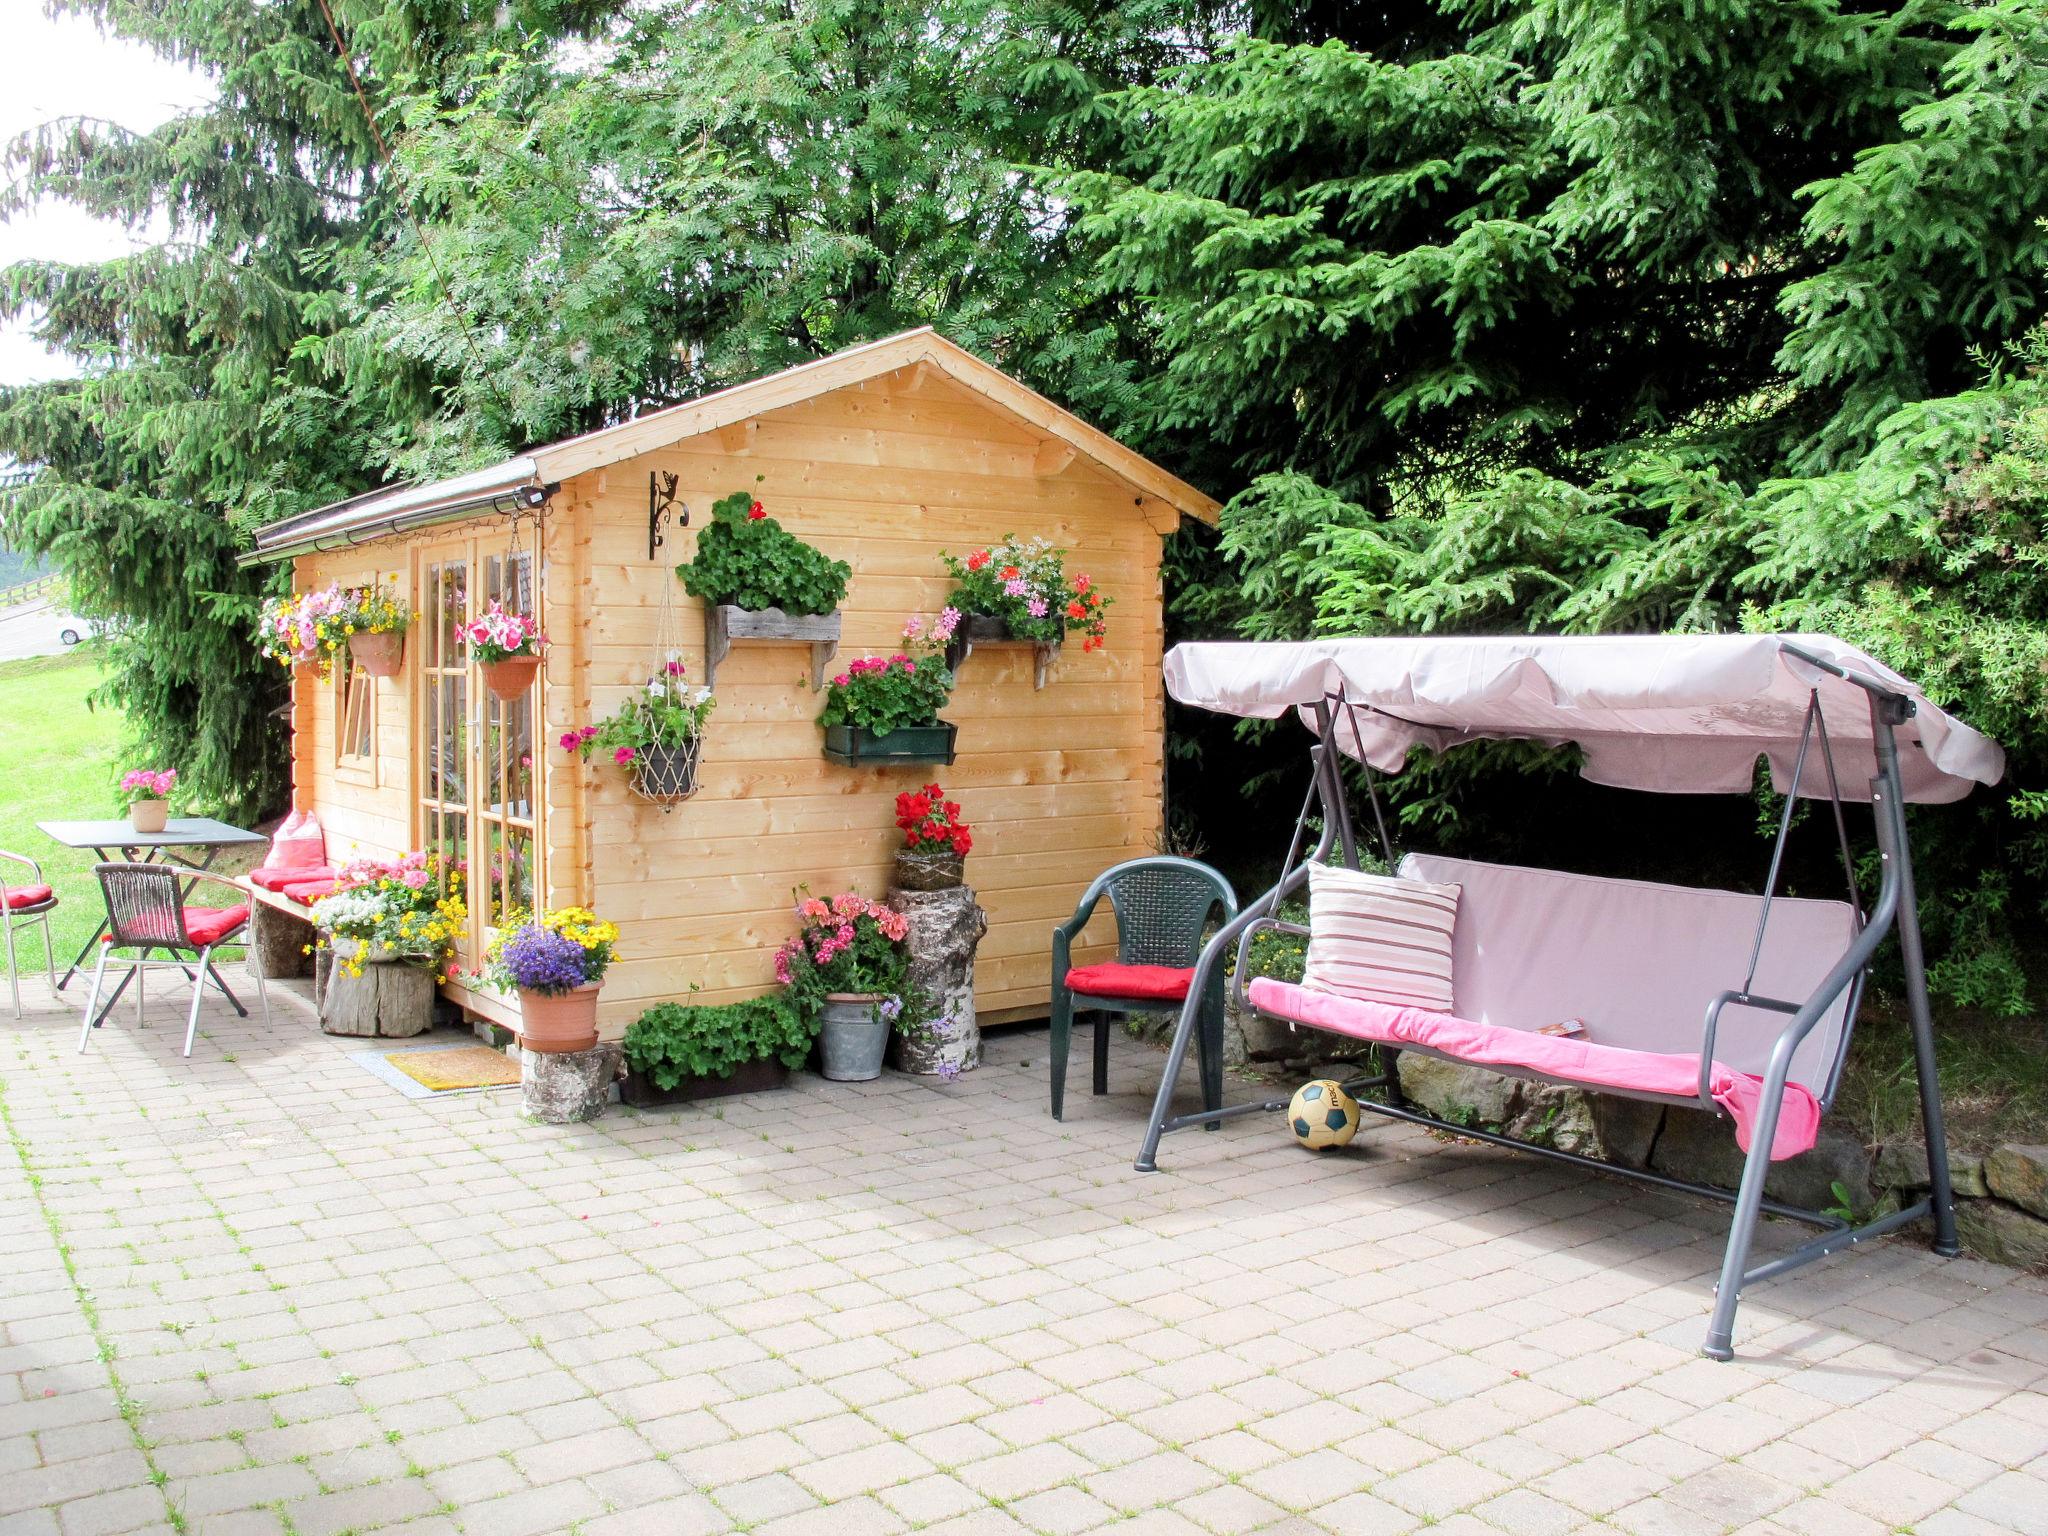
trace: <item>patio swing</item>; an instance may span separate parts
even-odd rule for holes
[[[1529,1079],[1730,1116],[1747,1160],[1735,1193],[1450,1123],[1405,1103],[1392,1065],[1346,1086],[1385,1093],[1361,1108],[1408,1122],[1735,1205],[1704,1354],[1729,1360],[1741,1288],[1926,1218],[1938,1255],[1959,1252],[1903,803],[1953,801],[2003,776],[2003,752],[1862,651],[1828,636],[1488,637],[1181,644],[1166,659],[1167,688],[1179,702],[1253,718],[1295,712],[1315,732],[1310,781],[1277,882],[1203,946],[1189,998],[1234,954],[1234,1001],[1269,1018]],[[1581,748],[1583,777],[1607,786],[1665,792],[1749,794],[1760,755],[1785,803],[1762,895],[1593,877],[1413,853],[1396,861],[1373,775],[1400,769],[1410,749],[1514,738]],[[1346,755],[1361,763],[1380,850],[1403,878],[1459,887],[1451,945],[1451,1011],[1442,1012],[1245,975],[1248,946],[1260,931],[1309,932],[1276,915],[1319,863],[1361,867],[1339,763]],[[1862,1225],[1764,1198],[1769,1163],[1809,1150],[1839,1087],[1867,967],[1891,933],[1898,934],[1929,1160],[1929,1196]],[[1844,902],[1778,894],[1797,800],[1827,801],[1849,888]],[[1286,1105],[1278,1098],[1175,1115],[1172,1095],[1201,1015],[1192,1002],[1182,1010],[1136,1167],[1151,1172],[1165,1134]],[[1857,888],[1844,802],[1869,802],[1881,861],[1880,887],[1866,911]],[[1752,1268],[1748,1254],[1762,1212],[1818,1226],[1821,1235]],[[1543,1032],[1569,1018],[1584,1022],[1576,1038]]]

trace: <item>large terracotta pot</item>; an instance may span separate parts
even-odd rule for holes
[[[551,994],[519,989],[521,1012],[520,1042],[522,1049],[548,1055],[591,1050],[597,1043],[596,1010],[601,983],[589,983],[565,993]]]
[[[521,655],[494,662],[482,663],[480,667],[484,683],[492,694],[502,700],[513,701],[527,694],[540,667],[541,659],[538,655]]]
[[[168,810],[168,801],[160,798],[146,798],[133,801],[130,805],[130,820],[133,830],[138,833],[161,833],[165,829]]]
[[[822,1076],[833,1081],[868,1081],[880,1076],[891,1027],[889,1022],[876,1016],[878,1005],[885,1000],[880,994],[827,994],[821,1012],[819,1047]]]
[[[349,645],[352,656],[368,675],[375,678],[390,678],[398,676],[402,670],[405,638],[403,631],[386,631],[374,633],[359,633],[349,637]]]

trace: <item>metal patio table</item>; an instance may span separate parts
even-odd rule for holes
[[[170,818],[162,832],[140,834],[127,819],[38,822],[38,829],[62,846],[93,851],[101,862],[167,862],[196,871],[206,871],[225,848],[266,843],[266,836],[207,817]],[[104,918],[56,985],[60,991],[80,972],[84,959],[93,954],[109,926]],[[186,849],[198,852],[197,859],[185,856]],[[192,882],[186,882],[181,898],[189,893]]]

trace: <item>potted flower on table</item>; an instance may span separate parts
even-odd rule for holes
[[[903,627],[906,649],[887,657],[868,657],[853,662],[832,679],[818,723],[825,728],[824,756],[844,764],[926,762],[953,763],[957,726],[938,717],[951,695],[955,679],[943,656],[960,617],[957,611],[948,607],[927,630],[921,617],[913,615]]]
[[[822,1075],[834,1081],[864,1081],[879,1077],[891,1029],[910,1031],[918,1026],[916,999],[909,995],[908,919],[903,914],[851,891],[826,899],[807,897],[796,906],[800,930],[776,952],[775,974],[805,1016],[818,1018]]]
[[[513,701],[527,694],[537,673],[547,641],[533,616],[509,611],[494,599],[483,613],[457,630],[478,663],[487,689],[500,700]]]
[[[138,833],[160,833],[165,829],[168,812],[168,796],[178,783],[176,770],[158,770],[140,769],[127,772],[119,782],[120,792],[127,803],[131,827]]]
[[[562,908],[515,921],[499,934],[487,951],[487,976],[502,990],[517,991],[521,1013],[520,1042],[522,1049],[543,1053],[567,1053],[591,1049],[597,1042],[596,1009],[603,976],[615,956],[618,928],[583,908]]]
[[[595,751],[609,756],[616,766],[631,773],[636,793],[667,808],[695,793],[703,729],[716,701],[707,689],[688,686],[685,664],[672,652],[661,670],[626,698],[617,711],[602,722],[563,733],[559,745],[587,760]]]

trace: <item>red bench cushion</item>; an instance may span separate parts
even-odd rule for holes
[[[245,903],[226,908],[184,907],[184,917],[187,934],[195,944],[204,947],[214,944],[246,923],[250,915],[250,907]]]
[[[8,887],[0,887],[0,898],[8,909],[13,910],[40,906],[53,900],[54,893],[50,886],[43,884]]]
[[[257,887],[279,893],[294,884],[310,883],[323,880],[331,882],[337,877],[338,871],[327,865],[316,865],[311,867],[291,868],[259,868],[250,872],[248,882]]]
[[[1132,965],[1110,962],[1075,968],[1066,973],[1066,984],[1072,992],[1098,997],[1179,1002],[1186,999],[1193,979],[1194,969],[1148,965]]]
[[[321,898],[333,893],[336,888],[336,881],[331,878],[297,882],[281,887],[278,893],[302,905],[309,905]]]

